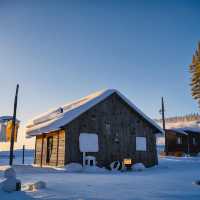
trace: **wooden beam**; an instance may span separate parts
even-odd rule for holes
[[[58,166],[58,162],[59,152],[59,135],[60,131],[58,131],[57,138],[57,149],[56,162],[56,166]]]
[[[44,134],[42,134],[42,143],[41,156],[40,165],[42,168],[43,160],[43,154],[44,140]]]
[[[34,156],[34,164],[36,164],[36,154],[37,142],[37,137],[36,135],[35,143]]]

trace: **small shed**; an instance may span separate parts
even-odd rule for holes
[[[168,129],[165,131],[166,135],[166,140],[167,150],[169,155],[174,155],[178,152],[181,152],[186,154],[195,155],[199,153],[200,151],[200,128],[184,127],[186,128],[176,128]]]
[[[9,142],[11,139],[11,134],[13,126],[12,125],[12,121],[13,117],[11,116],[1,116],[0,119],[0,142]],[[16,123],[14,137],[14,141],[17,142],[17,135],[20,122],[19,120],[16,120]]]
[[[164,131],[151,119],[147,116],[122,94],[118,90],[110,89],[97,92],[80,99],[67,104],[35,118],[27,125],[27,129],[26,131],[27,137],[36,137],[35,150],[35,164],[42,166],[42,165],[61,166],[74,162],[86,164],[91,163],[107,167],[114,161],[118,161],[123,162],[124,159],[128,159],[135,163],[139,162],[148,167],[158,164],[156,145],[156,134]]]

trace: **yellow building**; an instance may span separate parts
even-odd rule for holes
[[[12,116],[3,116],[1,117],[0,118],[0,142],[9,142],[11,139],[11,134],[13,126],[12,123]],[[17,134],[19,126],[19,120],[16,120],[16,125],[14,137],[14,141],[17,142]]]

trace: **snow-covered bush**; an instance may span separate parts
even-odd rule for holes
[[[65,167],[66,171],[69,172],[81,172],[83,169],[82,165],[78,163],[69,163],[71,164],[67,164]]]
[[[4,178],[6,179],[2,182],[1,183],[1,187],[3,191],[8,192],[17,191],[21,189],[21,184],[20,180],[16,179],[16,173],[14,169],[10,167],[11,168],[6,169],[4,173]]]
[[[21,189],[21,184],[20,180],[19,180],[15,178],[11,177],[12,178],[8,178],[1,183],[2,185],[2,190],[6,192],[11,192],[16,191]]]
[[[145,167],[143,163],[135,163],[137,164],[133,164],[131,168],[132,168],[133,171],[141,171],[145,170]]]
[[[5,170],[4,174],[4,178],[16,178],[16,173],[14,169],[10,167],[9,168]]]

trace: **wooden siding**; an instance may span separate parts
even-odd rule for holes
[[[42,166],[45,165],[60,166],[64,166],[65,160],[64,161],[65,155],[64,157],[65,151],[65,134],[64,130],[59,131],[53,132],[46,134],[44,134],[40,136],[36,136],[35,160],[35,164],[38,165]],[[49,163],[46,162],[47,158],[47,138],[49,137],[51,136],[53,137],[53,141],[52,152]],[[58,133],[59,135],[59,142],[58,139]],[[43,145],[43,149],[42,151],[42,147]],[[42,161],[41,159],[42,157]]]
[[[166,134],[167,144],[168,149],[167,149],[169,154],[172,154],[176,152],[183,152],[187,154],[195,154],[199,152],[200,152],[200,134],[193,133],[189,133],[189,137],[188,135],[184,135],[176,132],[172,130],[166,130]],[[178,137],[180,137],[182,142],[183,143],[179,144],[177,143]],[[193,144],[193,138],[195,138],[197,142],[196,144]],[[188,145],[189,143],[189,147]]]
[[[86,112],[81,115],[63,128],[65,128],[66,137],[65,160],[65,164],[72,162],[77,162],[82,163],[82,154],[79,150],[79,136],[81,132],[94,133],[98,134],[99,138],[99,152],[95,153],[87,153],[87,155],[94,155],[96,158],[99,166],[108,166],[112,161],[117,160],[121,160],[121,161],[125,158],[132,158],[136,162],[140,162],[144,163],[148,167],[157,164],[156,138],[154,132],[156,131],[154,127],[146,121],[137,113],[132,110],[117,94],[114,94],[109,97]],[[136,151],[136,136],[142,136],[146,137],[147,141],[147,151]],[[118,138],[119,143],[115,142]]]

